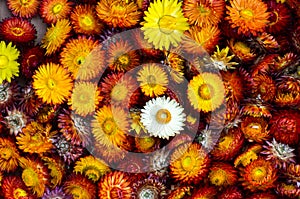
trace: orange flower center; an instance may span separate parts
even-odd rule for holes
[[[185,171],[189,171],[193,170],[195,162],[195,159],[190,156],[187,156],[183,158],[181,162],[182,167]]]
[[[174,30],[176,28],[176,24],[177,18],[174,17],[169,15],[165,15],[159,19],[158,25],[160,29],[160,31],[166,34],[171,34]]]
[[[254,15],[253,11],[249,9],[244,9],[240,11],[240,16],[245,19],[248,20],[252,20]]]
[[[267,173],[266,169],[262,167],[257,167],[259,168],[255,168],[251,173],[252,179],[256,181],[260,181],[264,179]]]
[[[8,57],[4,55],[0,55],[0,68],[4,68],[8,65],[9,61]]]
[[[212,94],[213,90],[212,86],[207,84],[203,84],[199,87],[198,92],[199,96],[203,99],[208,100],[212,98]]]
[[[1,151],[1,158],[6,160],[10,159],[13,155],[13,151],[9,148],[2,148]]]
[[[51,90],[53,90],[54,89],[56,85],[56,81],[50,78],[49,77],[47,84],[48,88]]]
[[[18,188],[13,191],[13,195],[15,199],[23,198],[24,196],[24,198],[27,197],[27,192],[24,190],[20,188]]]
[[[105,120],[102,125],[102,128],[105,134],[110,135],[114,132],[116,128],[116,124],[114,120],[111,118],[109,118]]]
[[[111,92],[111,96],[112,100],[117,101],[119,102],[124,100],[126,98],[128,91],[125,85],[121,84],[116,84],[113,88]]]
[[[54,14],[58,14],[60,11],[61,13],[61,11],[63,7],[64,6],[60,3],[59,3],[55,5],[54,5],[52,9],[52,10]]]
[[[170,122],[172,117],[170,112],[166,109],[161,109],[157,111],[156,116],[156,121],[161,124],[166,124]]]
[[[73,196],[74,199],[91,198],[90,197],[87,191],[83,188],[79,186],[76,186],[78,187],[74,187],[71,191],[71,195]]]
[[[11,29],[11,33],[15,36],[20,36],[24,35],[25,32],[22,28],[18,27],[14,27],[12,28]]]

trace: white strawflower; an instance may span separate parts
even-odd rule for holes
[[[172,136],[179,134],[179,131],[183,130],[184,123],[186,119],[186,115],[183,113],[183,109],[179,103],[172,99],[172,100],[168,97],[158,97],[147,102],[143,109],[141,111],[141,121],[145,128],[151,136],[168,139]]]

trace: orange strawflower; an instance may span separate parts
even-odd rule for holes
[[[247,35],[251,34],[255,37],[259,32],[263,32],[269,21],[268,19],[270,14],[267,10],[268,9],[267,4],[266,4],[261,0],[233,0],[231,1],[230,2],[230,6],[226,6],[228,16],[224,19],[228,20],[232,28],[238,28],[238,34],[242,34]]]

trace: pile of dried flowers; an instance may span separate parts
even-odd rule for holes
[[[210,198],[227,199],[300,198],[300,2],[296,0],[90,0],[7,0],[6,4],[2,1],[0,6],[7,6],[10,16],[2,18],[0,25],[0,197],[10,199],[40,198],[44,199],[59,198],[102,199],[127,198],[151,199]],[[39,27],[33,22],[39,18],[47,27],[40,41],[38,38]]]

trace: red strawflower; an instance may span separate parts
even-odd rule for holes
[[[36,37],[37,32],[33,24],[29,21],[28,20],[16,17],[11,17],[13,18],[8,18],[2,21],[0,25],[0,35],[4,38],[2,39],[18,43],[27,43],[33,41]]]

